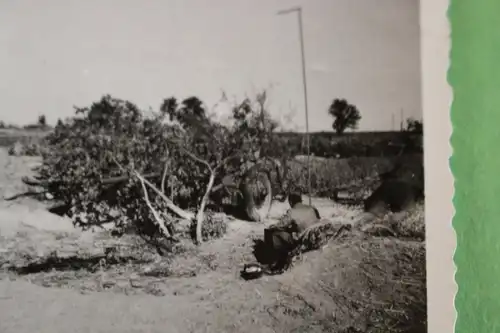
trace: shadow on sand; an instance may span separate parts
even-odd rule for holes
[[[92,272],[98,271],[101,266],[107,267],[126,264],[130,262],[139,263],[146,263],[146,260],[138,260],[137,258],[129,256],[119,257],[107,257],[104,255],[99,256],[95,256],[87,258],[82,258],[75,256],[61,258],[53,256],[46,258],[41,262],[33,263],[23,266],[12,266],[8,268],[9,271],[14,272],[20,275],[25,275],[54,271],[69,271],[86,270]]]

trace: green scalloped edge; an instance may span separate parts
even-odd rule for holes
[[[453,154],[449,161],[454,178],[455,192],[453,201],[455,208],[453,223],[457,238],[457,247],[453,258],[457,269],[455,279],[459,288],[454,302],[457,313],[455,333],[489,333],[500,332],[500,179],[498,175],[500,168],[500,149],[495,149],[500,143],[500,0],[452,0],[448,11],[451,27],[451,65],[448,72],[448,80],[453,90],[453,100],[451,110],[451,118],[453,129],[451,140]]]

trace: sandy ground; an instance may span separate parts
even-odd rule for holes
[[[311,326],[305,327],[301,317],[294,315],[293,311],[285,313],[276,307],[287,290],[293,287],[293,270],[278,276],[265,276],[260,279],[247,282],[238,277],[244,263],[252,259],[249,238],[261,236],[265,225],[271,224],[287,209],[286,204],[276,204],[272,210],[270,219],[263,224],[247,223],[239,221],[231,222],[225,238],[203,244],[199,252],[216,257],[217,270],[205,269],[193,277],[174,277],[161,281],[163,293],[161,297],[144,294],[127,295],[114,292],[92,292],[83,294],[78,290],[70,288],[47,288],[31,282],[29,277],[21,278],[3,277],[0,282],[0,333],[45,332],[173,332],[321,332],[321,328]],[[28,199],[14,202],[0,202],[0,250],[7,251],[5,240],[17,238],[21,233],[30,235],[32,241],[42,234],[47,239],[57,239],[56,235],[72,235],[82,242],[92,242],[95,234],[75,230],[69,221],[48,213],[41,203]],[[19,180],[21,176],[30,174],[30,168],[37,164],[37,158],[21,158],[9,156],[0,148],[0,194],[6,196],[18,193],[25,189]],[[322,216],[349,222],[356,221],[360,215],[359,211],[335,205],[329,200],[313,199]],[[308,307],[304,304],[297,304],[298,312]],[[185,266],[191,264],[186,258]],[[47,252],[52,249],[40,249]]]

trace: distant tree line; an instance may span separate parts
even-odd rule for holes
[[[346,133],[347,129],[356,130],[362,117],[358,108],[344,99],[337,98],[332,101],[327,111],[334,119],[332,126],[333,132],[311,133],[310,138],[310,152],[315,156],[328,158],[333,157],[376,156],[389,156],[401,154],[402,146],[408,153],[421,152],[422,148],[417,142],[423,133],[423,122],[412,118],[407,119],[405,129],[401,132],[393,132],[389,134],[367,133]],[[195,95],[184,100],[179,104],[175,98],[169,98],[164,100],[160,108],[163,113],[168,116],[171,121],[175,120],[181,122],[188,123],[204,116],[204,103]],[[307,150],[305,134],[290,132],[275,132],[276,142],[281,148],[286,147],[290,154],[295,155],[305,154]],[[46,116],[42,113],[36,123],[24,126],[25,129],[50,129]],[[0,120],[0,128],[20,128],[15,126],[6,124]],[[63,126],[63,120],[57,119],[56,128]],[[274,148],[270,148],[271,156]],[[176,113],[179,108],[182,112]],[[103,115],[94,115],[99,118]]]

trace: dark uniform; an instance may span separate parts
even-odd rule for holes
[[[289,200],[291,207],[281,219],[278,223],[264,230],[264,240],[275,263],[273,270],[280,270],[285,269],[290,263],[289,253],[297,246],[297,236],[310,226],[318,222],[321,218],[318,211],[315,207],[309,205],[303,204],[299,194],[291,194]]]

